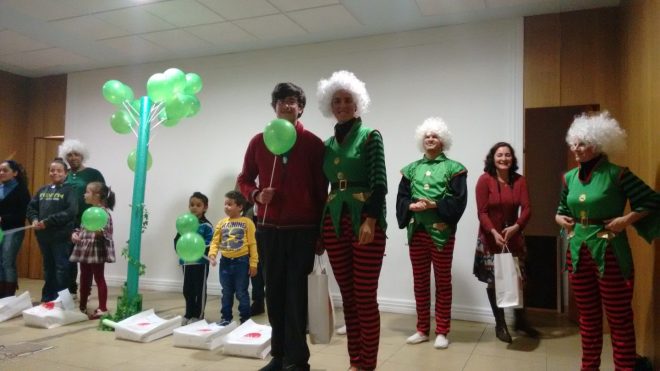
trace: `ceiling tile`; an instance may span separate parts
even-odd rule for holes
[[[46,0],[2,0],[1,2],[3,6],[9,7],[22,14],[31,18],[46,20],[52,20],[62,18],[78,16],[86,14],[86,10],[75,6],[75,1],[65,0],[58,1]]]
[[[27,69],[40,69],[57,66],[69,66],[73,67],[92,62],[92,60],[66,50],[58,48],[51,48],[46,49],[10,55],[0,56],[0,60],[4,62],[20,66]]]
[[[113,25],[124,29],[132,33],[142,33],[166,30],[174,28],[173,25],[154,15],[138,7],[124,9],[100,13],[95,16]]]
[[[305,30],[285,16],[280,14],[262,17],[245,19],[236,21],[234,23],[248,32],[263,40],[279,39],[289,37],[306,34]]]
[[[348,29],[355,29],[361,27],[360,23],[341,5],[336,5],[327,7],[309,9],[287,13],[290,17],[309,32],[344,31]]]
[[[74,33],[79,37],[92,40],[96,40],[128,35],[128,32],[122,28],[116,26],[94,16],[90,15],[59,20],[50,22],[49,25],[57,29],[70,33]]]
[[[4,31],[0,31],[0,55],[43,49],[49,48],[50,45],[40,42],[23,35],[11,30],[6,30]]]
[[[128,36],[117,38],[104,40],[97,42],[102,46],[111,48],[119,54],[118,56],[126,58],[132,61],[141,61],[149,59],[156,56],[166,57],[170,54],[167,49],[146,40],[138,36]]]
[[[171,51],[177,51],[177,52],[189,50],[202,50],[212,45],[208,42],[201,39],[190,33],[180,29],[163,31],[140,35],[141,37]]]
[[[487,9],[486,8],[485,0],[415,0],[423,16],[440,16],[445,14],[460,13],[483,10]]]
[[[329,5],[340,4],[340,0],[270,0],[270,2],[282,11],[286,12],[290,11],[299,10],[317,7]]]
[[[174,25],[181,27],[191,26],[221,22],[223,18],[199,3],[193,0],[176,0],[146,5],[141,8],[161,18]]]
[[[257,40],[257,38],[233,24],[229,22],[225,22],[221,23],[218,23],[185,28],[185,30],[217,46],[222,46],[230,44],[246,43]]]
[[[265,0],[197,0],[201,3],[205,5],[225,18],[231,20],[275,14],[279,13],[278,10]]]

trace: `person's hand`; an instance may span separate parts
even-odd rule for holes
[[[502,230],[503,239],[508,242],[520,229],[519,225],[518,224],[514,224],[514,225],[507,227]]]
[[[491,229],[491,234],[492,234],[497,245],[497,246],[502,247],[506,244],[506,240],[502,237],[503,236],[494,229]]]
[[[44,222],[42,221],[34,220],[32,224],[33,228],[37,230],[42,230],[46,227]]]
[[[617,233],[619,233],[626,229],[626,228],[629,224],[628,220],[627,215],[610,219],[604,221],[605,225],[604,227],[608,230]]]
[[[426,209],[437,208],[437,204],[433,201],[428,199],[421,199],[417,202],[421,202],[425,205],[424,206],[425,211]]]
[[[409,206],[409,210],[416,212],[424,211],[426,208],[426,206],[424,202],[420,200],[419,201],[412,203]]]
[[[249,276],[251,277],[255,277],[257,273],[257,267],[254,267],[250,266],[249,269]]]
[[[217,263],[216,258],[216,256],[210,256],[208,257],[210,262],[213,268],[214,267],[215,267]]]
[[[71,238],[72,242],[75,244],[77,244],[81,242],[81,240],[79,236],[79,232],[73,232]]]
[[[275,188],[269,187],[263,189],[258,193],[256,197],[256,201],[261,204],[268,204],[271,202],[275,192]]]
[[[368,244],[374,241],[376,218],[367,217],[362,224],[359,230],[359,239],[358,243],[362,245]]]
[[[572,217],[556,214],[555,219],[556,223],[565,229],[566,233],[570,235],[572,233],[575,223],[574,219]]]
[[[325,249],[322,238],[323,237],[319,237],[317,240],[315,247],[315,254],[318,255],[323,255],[324,251],[325,253]]]

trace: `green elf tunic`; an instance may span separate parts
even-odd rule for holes
[[[428,233],[438,249],[442,250],[447,242],[455,232],[457,224],[465,209],[467,199],[466,182],[467,170],[462,164],[446,157],[443,152],[434,159],[428,159],[426,156],[406,166],[401,170],[402,178],[397,199],[397,218],[401,228],[406,228],[409,244],[415,231],[421,228]],[[410,204],[422,198],[436,201],[437,208],[411,213],[408,208]]]
[[[605,155],[593,160],[595,164],[591,172],[585,176],[580,176],[580,167],[568,171],[564,176],[564,185],[557,214],[572,217],[575,221],[575,226],[569,240],[569,246],[574,273],[578,270],[581,245],[586,245],[598,267],[600,274],[604,273],[606,248],[610,245],[625,279],[630,278],[633,264],[631,251],[625,230],[618,234],[604,229],[604,221],[623,215],[627,200],[630,200],[631,210],[638,212],[650,212],[647,216],[634,224],[639,234],[649,242],[660,235],[660,195],[653,190],[626,168],[610,163]]]
[[[328,197],[323,213],[323,220],[328,213],[332,220],[336,235],[340,235],[340,223],[341,215],[344,209],[348,212],[351,218],[354,234],[359,236],[359,230],[363,213],[375,218],[382,229],[386,229],[384,196],[387,192],[387,185],[382,137],[379,132],[373,129],[363,126],[360,117],[346,123],[337,124],[335,130],[339,132],[339,127],[346,125],[351,125],[341,142],[337,141],[336,135],[330,138],[325,142],[326,150],[323,167],[324,173],[331,183],[331,191]]]

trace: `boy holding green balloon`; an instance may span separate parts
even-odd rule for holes
[[[225,196],[224,209],[227,216],[217,223],[209,251],[209,259],[215,268],[217,262],[216,257],[220,252],[220,281],[222,288],[222,305],[221,312],[222,318],[218,325],[225,326],[230,324],[233,318],[233,302],[234,294],[239,302],[240,323],[247,321],[250,317],[250,299],[248,291],[249,277],[254,277],[257,272],[257,266],[259,258],[255,236],[255,226],[252,220],[242,215],[243,210],[247,202],[241,193],[237,191],[230,191]]]

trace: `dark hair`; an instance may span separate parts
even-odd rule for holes
[[[109,209],[113,210],[115,203],[115,195],[113,191],[105,183],[96,181],[88,183],[88,186],[91,186],[94,190],[100,197],[101,203]]]
[[[65,172],[68,172],[68,168],[69,170],[67,163],[60,157],[55,157],[51,163],[56,163],[61,164],[64,168]]]
[[[285,99],[288,97],[295,97],[300,107],[304,109],[306,102],[306,98],[303,89],[298,86],[294,84],[289,82],[283,83],[278,83],[275,87],[271,94],[271,105],[274,110],[277,102],[277,101]],[[302,111],[298,116],[299,118],[302,114]]]
[[[6,160],[1,163],[7,163],[10,169],[15,172],[17,173],[16,178],[18,183],[20,183],[26,186],[28,186],[28,181],[27,174],[23,166],[19,163],[13,160]]]
[[[513,178],[515,173],[518,169],[518,161],[513,148],[509,143],[505,142],[499,142],[492,146],[488,153],[484,162],[485,166],[484,171],[492,176],[496,177],[496,168],[494,158],[494,156],[497,150],[502,147],[508,147],[511,153],[512,157],[512,161],[508,176],[507,182],[510,184],[513,182]]]
[[[247,201],[245,197],[238,191],[233,190],[228,192],[225,194],[225,198],[233,200],[235,203],[243,208],[245,208]]]
[[[205,207],[208,208],[208,204],[209,202],[208,197],[200,192],[196,191],[190,196],[189,200],[191,200],[194,198],[201,200]],[[202,216],[205,216],[205,213],[203,213]]]

